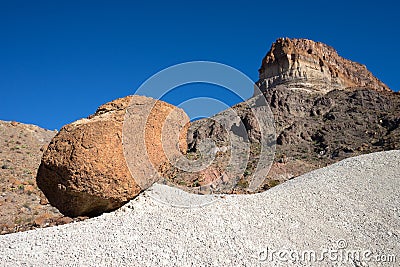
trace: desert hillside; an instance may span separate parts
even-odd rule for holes
[[[57,132],[44,129],[37,126],[15,122],[0,121],[0,186],[1,190],[0,194],[0,233],[5,234],[15,232],[24,231],[38,227],[42,227],[61,224],[72,221],[72,219],[65,217],[55,208],[48,203],[47,199],[38,188],[36,182],[36,176],[43,152],[51,140]]]

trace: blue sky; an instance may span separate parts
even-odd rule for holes
[[[206,60],[219,62],[235,67],[256,82],[261,61],[275,39],[279,37],[307,38],[327,43],[335,48],[340,55],[363,64],[388,86],[397,91],[400,85],[399,64],[400,23],[398,17],[400,9],[395,1],[228,1],[42,1],[0,1],[0,82],[1,96],[0,119],[32,123],[48,129],[58,129],[63,125],[93,113],[100,104],[131,94],[147,79],[159,71],[174,64],[196,60]],[[164,99],[175,104],[193,96],[217,98],[228,104],[233,104],[238,99],[214,86],[196,85],[186,85],[183,98],[181,93],[171,94]],[[205,103],[197,106],[203,113],[214,112],[224,107]]]

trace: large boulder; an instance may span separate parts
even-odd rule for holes
[[[165,163],[173,156],[179,156],[181,151],[185,151],[187,146],[185,141],[188,118],[184,111],[164,102],[141,96],[128,96],[100,106],[97,111],[86,119],[79,120],[63,127],[53,139],[44,154],[37,175],[37,183],[52,205],[58,208],[63,214],[73,217],[83,215],[94,216],[118,208],[138,194],[160,178],[159,171],[160,166]],[[168,140],[168,144],[175,142],[175,146],[164,146],[161,140]],[[176,136],[164,136],[163,128],[167,128],[171,134]],[[173,151],[165,151],[166,147],[176,147]]]

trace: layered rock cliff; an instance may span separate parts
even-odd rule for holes
[[[261,67],[259,70],[259,79],[257,83],[262,91],[282,84],[292,88],[300,88],[313,91],[326,92],[336,89],[343,89],[361,87],[370,88],[379,91],[391,91],[390,88],[377,78],[363,65],[349,60],[339,56],[335,49],[323,43],[305,39],[278,38],[272,45],[270,49],[262,61]]]

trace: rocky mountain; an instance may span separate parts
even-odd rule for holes
[[[276,149],[275,158],[270,171],[257,191],[262,191],[304,173],[333,163],[345,158],[367,153],[400,148],[400,94],[392,91],[368,71],[365,66],[340,57],[332,47],[309,40],[281,38],[274,43],[262,62],[258,84],[261,88],[263,96],[270,107],[274,116],[276,133]],[[252,111],[249,104],[251,99],[231,108],[240,117],[246,128],[250,145],[249,160],[242,177],[230,178],[239,181],[229,192],[247,192],[248,180],[251,176],[259,160],[259,149],[262,143],[259,134],[260,130],[256,120],[252,119]],[[225,146],[229,142],[231,125],[225,128],[216,122],[220,116],[224,116],[226,110],[209,119],[204,119],[194,122],[189,129],[188,145],[195,157],[200,157],[198,147],[204,140],[211,139],[218,146]],[[210,167],[214,176],[225,177],[224,169],[231,155],[229,151],[217,153],[216,160]],[[202,174],[188,174],[174,169],[173,180],[182,184],[196,184],[205,179]]]

